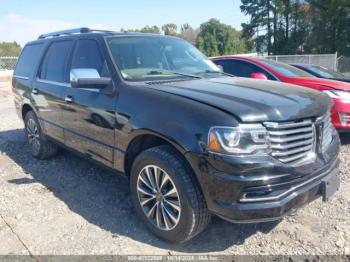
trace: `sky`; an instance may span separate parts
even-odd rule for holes
[[[211,18],[215,18],[238,29],[241,29],[241,23],[245,22],[249,19],[242,14],[239,7],[241,0],[146,0],[102,0],[98,1],[80,0],[0,0],[0,42],[5,41],[15,41],[23,46],[28,41],[36,39],[40,34],[59,30],[86,26],[97,29],[104,29],[113,30],[142,28],[147,25],[151,26],[156,25],[160,26],[167,23],[176,23],[178,26],[188,22],[192,27],[197,28],[202,23],[209,20]]]

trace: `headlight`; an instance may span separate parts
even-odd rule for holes
[[[267,154],[269,150],[268,141],[268,134],[266,129],[261,125],[251,124],[253,125],[246,124],[236,127],[214,127],[210,129],[208,143],[208,150],[212,152],[220,153],[237,154]]]
[[[331,98],[335,98],[340,99],[350,100],[350,92],[337,90],[324,90],[323,92],[330,96]]]

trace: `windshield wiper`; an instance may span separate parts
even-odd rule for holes
[[[149,72],[148,71],[147,75],[159,75],[170,74],[182,76],[191,78],[200,79],[202,78],[199,76],[194,75],[190,74],[181,73],[179,72],[171,71],[163,70],[165,71],[157,70],[153,70]]]
[[[202,71],[195,73],[198,74],[217,74],[226,75],[231,77],[235,77],[234,75],[220,71],[210,70],[204,70],[206,71]]]

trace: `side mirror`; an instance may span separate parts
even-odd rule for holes
[[[251,78],[257,79],[268,80],[267,76],[263,73],[259,72],[256,72],[251,74]]]
[[[111,82],[111,78],[101,77],[96,69],[84,68],[80,68],[82,69],[71,69],[70,74],[70,82],[73,88],[85,88],[98,89],[102,89],[106,87]]]

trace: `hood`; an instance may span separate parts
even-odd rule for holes
[[[224,77],[222,78],[204,79],[150,84],[149,87],[160,91],[194,100],[211,106],[220,109],[233,115],[243,122],[283,121],[322,116],[329,109],[331,104],[328,96],[313,90],[296,86],[273,81],[233,77]]]
[[[328,79],[312,77],[292,77],[294,78],[290,78],[286,79],[286,82],[295,84],[308,87],[313,88],[320,90],[324,90],[335,89],[339,90],[350,91],[350,83],[344,82]]]

